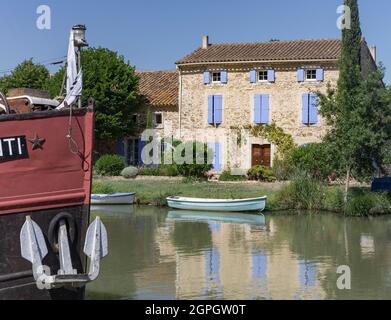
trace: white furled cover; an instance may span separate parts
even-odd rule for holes
[[[73,104],[80,95],[81,97],[82,91],[83,75],[81,67],[79,73],[77,71],[77,66],[75,49],[74,44],[73,32],[71,30],[68,50],[67,63],[67,79],[66,84],[67,92],[66,96],[64,100],[57,109],[61,109],[65,107],[65,101],[69,105]]]

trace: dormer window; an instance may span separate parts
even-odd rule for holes
[[[221,83],[221,72],[212,72],[212,82],[215,83]]]
[[[317,80],[317,69],[307,69],[306,72],[306,80],[309,81]]]

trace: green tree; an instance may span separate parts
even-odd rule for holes
[[[111,140],[120,138],[130,133],[133,125],[131,118],[132,110],[140,101],[137,94],[138,82],[134,67],[125,62],[124,57],[108,49],[102,48],[90,48],[82,52],[81,60],[84,74],[83,95],[83,104],[87,103],[88,98],[93,97],[96,101],[96,113],[95,130],[96,138],[100,140]],[[65,70],[63,67],[59,72],[52,77],[48,87],[53,97],[57,96],[60,92]]]
[[[349,182],[354,171],[357,178],[366,174],[372,170],[373,161],[381,162],[381,151],[389,135],[389,109],[384,100],[385,89],[382,81],[383,71],[379,70],[370,75],[367,79],[363,79],[361,71],[361,30],[357,0],[345,0],[345,4],[351,8],[351,28],[342,30],[342,53],[339,64],[340,74],[336,91],[329,86],[327,95],[320,95],[320,112],[331,127],[324,141],[333,155],[332,160],[336,170],[344,170],[346,174],[345,203],[348,200]]]
[[[44,65],[36,64],[33,63],[32,59],[29,60],[26,60],[20,64],[12,71],[10,75],[7,75],[0,78],[0,91],[7,93],[9,89],[16,88],[27,88],[45,90],[49,79],[49,72]]]

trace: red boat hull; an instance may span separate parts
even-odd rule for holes
[[[91,187],[93,144],[93,132],[94,114],[92,109],[79,109],[74,111],[71,118],[69,110],[0,116],[0,139],[6,137],[24,137],[27,154],[22,158],[18,158],[0,161],[0,299],[81,299],[85,290],[38,290],[31,271],[31,264],[21,257],[19,233],[28,214],[39,225],[45,236],[49,252],[43,262],[51,269],[52,274],[56,274],[59,269],[59,262],[50,232],[51,224],[60,213],[65,212],[70,215],[74,225],[75,236],[71,244],[74,267],[82,274],[85,270],[85,258],[82,254],[83,238],[88,224]],[[68,139],[71,131],[72,140]]]

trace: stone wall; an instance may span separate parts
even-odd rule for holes
[[[164,137],[172,134],[179,129],[179,113],[178,106],[143,106],[139,108],[134,113],[138,115],[138,125],[137,125],[134,133],[134,137],[139,137],[146,128],[148,107],[153,115],[154,112],[161,112],[163,116],[163,125],[159,127],[155,128],[159,137]]]

